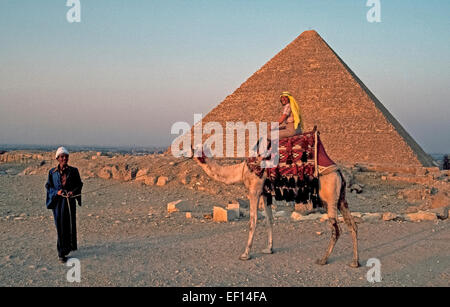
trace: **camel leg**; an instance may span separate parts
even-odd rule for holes
[[[345,222],[347,226],[351,232],[353,244],[353,259],[351,263],[349,265],[354,268],[356,268],[360,266],[359,261],[358,251],[357,232],[357,226],[352,216],[347,203],[345,199],[340,201],[339,205],[339,209],[343,216]]]
[[[272,209],[271,207],[267,205],[267,199],[265,196],[261,196],[260,202],[262,200],[266,217],[266,221],[268,229],[268,244],[267,248],[262,251],[263,253],[268,254],[272,254],[273,252],[273,218]]]
[[[247,245],[244,252],[239,258],[241,260],[247,260],[251,259],[250,252],[252,245],[257,222],[257,216],[258,204],[260,196],[255,193],[251,193],[249,198],[250,202],[250,222],[249,235]]]
[[[327,249],[325,254],[322,258],[317,260],[316,263],[320,265],[324,265],[327,264],[328,259],[332,252],[336,243],[339,238],[340,234],[338,224],[336,219],[334,218],[330,218],[329,221],[330,225],[332,229],[332,235]]]
[[[327,264],[328,259],[332,252],[336,243],[340,236],[340,232],[337,220],[337,208],[340,197],[341,187],[342,182],[340,176],[336,173],[332,173],[327,175],[321,176],[319,179],[319,196],[322,202],[326,207],[330,225],[332,232],[331,238],[328,247],[324,256],[316,261],[317,264],[323,265]]]

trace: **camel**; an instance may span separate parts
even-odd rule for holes
[[[250,226],[248,239],[244,253],[240,255],[239,260],[247,260],[251,259],[250,251],[252,246],[257,221],[258,205],[262,202],[266,217],[268,233],[268,244],[262,253],[269,254],[273,254],[273,216],[271,207],[267,205],[267,198],[263,193],[263,188],[266,177],[266,173],[260,178],[250,170],[245,161],[241,163],[227,166],[222,166],[203,155],[201,158],[197,157],[193,157],[196,162],[204,171],[208,176],[217,181],[229,184],[243,183],[248,190],[248,196],[250,203]],[[316,260],[317,265],[326,265],[340,234],[337,218],[338,209],[341,213],[345,223],[351,232],[353,244],[353,258],[349,266],[355,268],[360,267],[358,253],[357,226],[352,216],[345,198],[345,190],[346,184],[341,172],[337,169],[330,173],[319,176],[319,197],[322,203],[327,209],[328,219],[332,232],[331,238],[329,244],[323,257]],[[203,148],[204,153],[208,148]]]

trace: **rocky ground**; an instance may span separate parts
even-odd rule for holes
[[[68,268],[58,262],[56,252],[56,234],[51,213],[45,207],[45,183],[48,169],[54,166],[51,153],[12,152],[0,155],[0,273],[1,286],[287,286],[362,286],[373,285],[366,280],[367,267],[352,269],[346,265],[351,259],[351,239],[345,225],[341,225],[343,232],[328,265],[322,267],[314,264],[314,260],[323,254],[328,243],[330,232],[324,216],[316,213],[308,214],[303,207],[294,212],[294,204],[275,202],[274,255],[265,255],[261,253],[266,241],[264,218],[258,223],[253,252],[254,259],[244,262],[237,260],[244,248],[248,233],[248,220],[245,207],[246,190],[240,185],[229,186],[209,180],[193,162],[164,155],[130,156],[88,152],[72,154],[69,163],[80,169],[84,183],[83,207],[77,209],[79,250],[72,254],[81,261],[81,282],[72,284],[65,279]],[[449,286],[450,274],[450,237],[449,220],[445,218],[449,189],[448,173],[434,169],[387,169],[355,165],[343,167],[349,186],[347,193],[348,202],[358,221],[361,262],[364,266],[369,258],[378,258],[381,262],[382,281],[375,286]],[[218,223],[211,218],[214,206],[223,206],[240,200],[242,214],[239,219],[225,223]],[[179,200],[186,202],[192,218],[186,218],[186,212],[167,213],[167,204]]]

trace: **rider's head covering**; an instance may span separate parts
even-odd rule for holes
[[[294,127],[296,130],[299,124],[303,131],[303,122],[301,119],[300,110],[298,104],[292,95],[287,91],[283,91],[280,96],[280,98],[283,97],[288,97],[292,113],[293,113],[294,121]]]

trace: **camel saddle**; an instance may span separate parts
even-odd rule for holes
[[[299,203],[313,202],[314,207],[319,206],[318,193],[318,176],[327,174],[337,169],[336,165],[328,156],[320,139],[320,134],[316,128],[312,131],[286,138],[280,139],[278,152],[279,158],[279,162],[277,166],[272,168],[262,168],[260,159],[254,157],[247,159],[247,165],[251,171],[261,178],[266,171],[267,177],[264,187],[264,193],[268,198],[268,204],[272,203],[271,196],[274,195],[277,200],[295,201]],[[270,143],[268,149],[270,152]],[[266,160],[271,159],[268,156]]]

